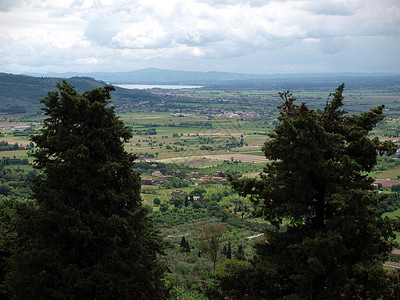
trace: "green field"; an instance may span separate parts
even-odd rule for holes
[[[6,157],[7,158],[28,158],[27,154],[27,150],[13,150],[11,151],[1,151],[0,154],[0,158]]]
[[[231,244],[233,252],[241,246],[245,251],[246,259],[251,259],[254,252],[253,245],[264,239],[264,232],[271,229],[271,225],[261,218],[256,218],[251,214],[257,210],[256,204],[236,193],[225,180],[228,174],[256,177],[268,163],[261,149],[278,123],[280,99],[276,88],[250,87],[211,87],[185,91],[155,91],[159,94],[168,93],[164,101],[141,106],[135,105],[128,108],[117,108],[119,116],[126,126],[132,129],[133,137],[124,145],[127,152],[136,154],[137,158],[133,166],[147,182],[143,184],[141,192],[143,203],[151,208],[153,219],[165,242],[167,259],[177,260],[169,265],[178,283],[184,285],[181,270],[191,270],[190,274],[196,282],[207,283],[213,280],[214,275],[210,262],[198,250],[199,241],[194,237],[193,232],[201,222],[223,224],[226,230],[220,247]],[[380,104],[385,104],[387,118],[376,127],[371,137],[377,136],[382,139],[399,140],[399,131],[398,86],[389,86],[376,90],[369,87],[356,88],[351,86],[346,92],[345,109],[351,113],[358,113]],[[35,122],[35,127],[25,131],[17,130],[0,130],[0,141],[12,147],[15,143],[27,149],[0,151],[0,159],[28,159],[31,164],[33,158],[27,155],[36,150],[29,147],[29,135],[39,133],[41,119],[35,114],[35,118],[21,116],[9,117],[2,125],[26,126]],[[23,199],[32,199],[27,176],[34,177],[37,173],[30,164],[9,164],[0,171],[2,188],[8,196]],[[299,102],[306,102],[310,108],[323,108],[329,94],[334,88],[323,86],[313,88],[294,86],[293,91]],[[369,175],[379,179],[398,179],[400,175],[399,157],[378,157],[378,165]],[[389,217],[400,217],[399,204],[386,202],[392,211],[384,214]],[[183,235],[191,244],[191,253],[183,253],[180,244]],[[380,192],[390,194],[390,188],[381,188]],[[187,269],[175,270],[175,264]],[[156,198],[160,199],[160,204],[153,204]],[[283,224],[283,231],[287,224],[286,219]],[[400,232],[396,240],[400,244]],[[381,205],[380,209],[390,211]],[[197,274],[193,270],[201,270]]]
[[[400,165],[398,166],[396,166],[390,169],[379,173],[373,176],[376,179],[385,179],[400,180]]]

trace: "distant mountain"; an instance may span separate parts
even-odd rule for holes
[[[39,99],[46,97],[48,92],[56,89],[56,83],[62,81],[62,78],[56,77],[38,77],[23,75],[0,73],[0,114],[13,114],[37,111],[41,104]],[[116,91],[112,92],[112,99],[113,103],[118,109],[127,106],[134,105],[140,101],[144,101],[157,102],[162,101],[160,97],[145,90],[130,90],[116,87]],[[81,93],[88,90],[103,86],[107,83],[100,81],[90,77],[76,77],[67,78],[67,82],[74,86]]]
[[[86,76],[114,84],[166,84],[219,85],[230,85],[241,84],[248,85],[249,81],[252,85],[263,84],[271,84],[291,82],[298,82],[306,80],[316,83],[321,82],[342,82],[349,79],[360,78],[382,77],[389,76],[399,76],[391,74],[374,74],[352,73],[320,73],[298,74],[247,74],[211,71],[207,72],[181,71],[152,68],[148,68],[129,72],[103,72],[81,73],[61,73],[31,74],[36,76],[59,77]]]
[[[213,71],[207,72],[181,71],[160,69],[156,68],[148,68],[135,71],[127,72],[103,72],[81,73],[70,72],[64,73],[53,73],[39,74],[35,73],[31,75],[39,76],[60,77],[84,76],[88,76],[114,84],[134,83],[143,84],[145,83],[150,84],[191,84],[212,83],[216,81],[248,80],[270,77],[273,75],[240,74],[239,73],[217,72]]]
[[[330,74],[246,74],[219,72],[194,72],[167,70],[151,68],[129,72],[91,73],[82,74],[78,73],[55,73],[41,74],[40,77],[0,73],[0,114],[23,113],[36,111],[40,105],[39,99],[45,97],[48,91],[56,90],[56,82],[61,82],[64,77],[69,83],[75,86],[80,93],[103,85],[107,82],[113,84],[135,84],[168,84],[201,85],[208,89],[228,88],[234,90],[257,89],[279,91],[288,90],[295,91],[323,91],[332,92],[339,84],[346,82],[346,91],[362,89],[386,89],[389,85],[392,92],[400,92],[400,75],[386,74],[360,74],[356,73]],[[119,109],[136,105],[141,101],[147,101],[147,105],[151,106],[162,101],[161,97],[146,90],[133,90],[116,87],[116,91],[112,93],[113,104]],[[174,96],[163,95],[164,99]]]

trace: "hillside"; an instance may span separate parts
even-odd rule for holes
[[[126,72],[119,72],[63,73],[31,74],[35,76],[66,77],[81,76],[87,76],[114,84],[174,84],[205,85],[212,88],[226,86],[231,88],[235,87],[239,89],[248,88],[294,89],[298,87],[302,89],[309,89],[322,88],[330,91],[343,82],[346,82],[348,88],[352,86],[357,89],[361,87],[380,88],[394,82],[399,83],[400,74],[378,74],[356,73],[319,73],[297,74],[248,74],[225,72],[218,72],[214,71],[204,72],[172,70],[153,68],[149,68]]]
[[[62,78],[52,77],[38,77],[23,75],[0,73],[0,114],[13,114],[26,113],[36,111],[40,106],[40,99],[46,96],[48,92],[56,89],[56,83],[62,81]],[[160,102],[160,97],[144,90],[130,90],[116,87],[116,91],[112,92],[112,96],[113,104],[119,109],[126,107],[138,105],[140,101],[145,101],[149,103]],[[98,87],[102,86],[107,83],[103,81],[99,81],[89,77],[73,77],[66,79],[69,83],[76,87],[79,93]]]

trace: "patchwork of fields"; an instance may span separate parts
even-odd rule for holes
[[[241,197],[233,191],[226,179],[228,173],[238,176],[257,176],[268,162],[261,149],[278,122],[279,112],[277,108],[279,101],[278,90],[212,88],[208,87],[194,90],[153,91],[159,95],[167,92],[169,98],[163,102],[136,107],[119,112],[120,118],[133,132],[133,137],[124,145],[127,151],[138,156],[133,167],[146,179],[142,189],[142,197],[145,204],[151,207],[156,224],[170,245],[179,248],[179,240],[184,235],[196,248],[196,242],[190,234],[199,222],[222,222],[227,229],[227,236],[233,249],[242,245],[248,258],[252,255],[252,245],[263,238],[263,228],[268,225],[263,220],[252,217],[255,207],[247,198]],[[383,139],[400,140],[400,112],[399,108],[400,96],[389,87],[385,90],[357,89],[351,88],[346,94],[345,109],[352,113],[358,113],[379,104],[385,104],[387,118],[377,126],[373,134]],[[12,145],[19,144],[19,149],[0,152],[0,159],[27,159],[30,163],[34,160],[31,155],[35,150],[30,148],[29,134],[37,133],[43,118],[35,115],[8,115],[1,125],[8,128],[1,131],[0,141]],[[327,97],[334,89],[318,89],[314,91],[298,89],[295,93],[299,102],[305,102],[313,108],[321,108],[325,105]],[[382,168],[378,168],[371,174],[374,178],[396,180],[400,179],[400,167],[397,163],[398,157],[378,161]],[[32,172],[32,165],[9,164],[4,168],[20,175]],[[33,126],[28,129],[9,129],[9,125],[20,126]],[[13,180],[8,180],[12,192],[17,189]],[[390,193],[390,188],[383,187],[381,192]],[[395,210],[389,214],[400,215],[400,210]],[[252,235],[255,239],[247,239]],[[25,195],[30,196],[28,190]]]

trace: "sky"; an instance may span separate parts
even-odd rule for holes
[[[400,73],[400,0],[195,0],[0,0],[0,72],[15,73],[80,72],[119,72],[132,71],[151,67],[165,69],[195,71],[214,71],[261,74],[292,73],[329,73],[333,72]]]

